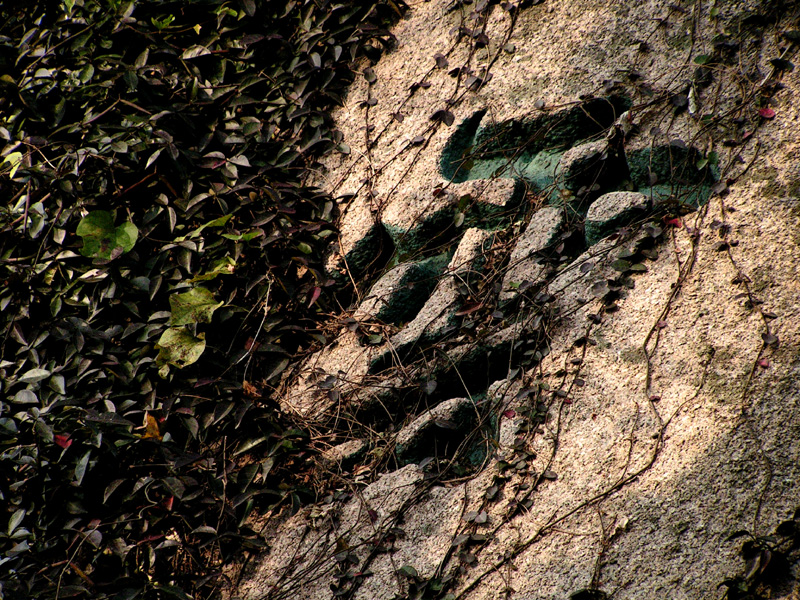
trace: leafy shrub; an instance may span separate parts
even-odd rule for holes
[[[302,447],[305,434],[285,427],[269,399],[269,391],[300,345],[306,343],[329,280],[319,267],[321,246],[333,231],[334,202],[303,182],[306,171],[321,154],[334,151],[342,140],[328,113],[353,77],[352,61],[379,53],[392,40],[385,27],[402,9],[392,0],[335,4],[326,0],[180,0],[65,0],[60,3],[8,3],[0,9],[0,194],[5,199],[0,209],[0,465],[0,591],[9,597],[182,598],[201,592],[206,598],[220,589],[219,565],[264,543],[245,521],[255,506],[286,501],[297,506],[303,490],[283,479],[289,463]]]

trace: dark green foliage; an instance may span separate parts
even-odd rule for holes
[[[268,399],[270,388],[314,326],[313,313],[327,301],[320,291],[331,284],[318,265],[325,238],[332,234],[333,202],[303,182],[308,167],[342,141],[326,110],[337,103],[353,75],[352,60],[392,42],[385,28],[401,9],[393,0],[335,4],[325,1],[65,0],[61,2],[9,2],[0,7],[0,234],[0,592],[8,597],[180,598],[215,595],[222,584],[219,567],[239,553],[265,544],[244,522],[253,508],[285,500],[295,507],[304,492],[288,479],[289,463],[303,448],[305,433],[285,428]]]
[[[727,537],[728,542],[741,538],[745,538],[741,546],[740,555],[745,562],[744,573],[724,580],[717,588],[724,589],[724,600],[765,600],[787,593],[791,579],[791,565],[797,561],[797,556],[800,545],[800,506],[794,510],[792,518],[784,520],[777,526],[773,535],[765,536],[755,536],[745,530],[736,531]]]

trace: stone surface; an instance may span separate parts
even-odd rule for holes
[[[321,419],[331,407],[336,405],[340,396],[352,392],[367,373],[371,362],[376,352],[375,348],[364,345],[355,332],[342,330],[336,341],[311,356],[300,364],[297,374],[290,382],[280,399],[281,408],[288,413],[305,418]]]
[[[471,228],[491,229],[514,212],[522,197],[522,188],[518,182],[500,178],[450,184],[440,179],[409,194],[404,203],[397,203],[389,205],[383,214],[383,222],[400,253],[413,254],[432,246],[444,243],[451,237],[453,228],[463,230]],[[464,214],[461,225],[454,224],[458,212]]]
[[[632,180],[637,189],[646,195],[656,206],[664,203],[681,204],[696,208],[704,204],[711,195],[711,187],[719,178],[719,171],[715,165],[708,165],[702,168],[697,168],[702,155],[697,148],[686,146],[684,142],[677,143],[674,139],[672,144],[664,144],[629,152],[628,159]]]
[[[375,532],[387,527],[396,527],[395,517],[398,512],[416,493],[425,473],[413,464],[391,473],[385,474],[345,502],[337,501],[318,507],[313,516],[305,510],[267,531],[269,539],[278,541],[280,545],[273,546],[264,558],[259,574],[242,585],[239,593],[246,598],[316,597],[331,598],[331,591],[326,582],[334,575],[336,564],[332,557],[345,549],[351,549],[361,562],[375,545],[368,542],[375,537]],[[387,559],[391,555],[384,554],[379,558],[375,576],[368,578],[364,590],[372,598],[390,600],[397,583],[397,578]],[[321,524],[339,521],[348,524],[335,536],[329,535],[324,528],[311,526],[309,520]],[[317,589],[322,576],[326,581],[322,590]]]
[[[650,206],[649,198],[643,194],[635,192],[611,192],[601,196],[590,205],[585,221],[585,232],[586,240],[589,245],[595,244],[621,226],[629,223],[645,215]]]
[[[320,455],[320,460],[323,466],[327,468],[333,468],[346,470],[352,467],[358,460],[362,459],[369,447],[369,441],[361,439],[354,439],[332,447],[324,451]]]
[[[332,245],[325,257],[325,264],[328,272],[341,281],[358,278],[373,265],[377,258],[386,250],[386,246],[390,243],[385,227],[381,224],[365,195],[361,194],[356,196],[346,203],[344,209],[348,215],[349,227],[345,230],[340,231],[339,240]]]
[[[560,186],[578,196],[584,196],[594,188],[601,189],[624,178],[624,166],[620,166],[620,159],[610,150],[607,140],[600,140],[581,144],[566,151],[560,159],[556,172],[556,178]]]
[[[533,283],[539,281],[542,275],[546,271],[546,267],[538,262],[535,255],[556,240],[564,221],[564,213],[561,208],[550,206],[545,206],[536,211],[524,232],[517,241],[510,255],[508,269],[503,278],[502,290],[499,298],[501,302],[509,300],[516,295],[515,289],[525,282]]]
[[[416,462],[427,457],[448,457],[454,454],[458,445],[462,442],[478,421],[478,412],[474,402],[468,398],[454,398],[441,403],[429,410],[424,412],[401,430],[396,437],[395,448],[398,459],[403,463]]]
[[[399,333],[392,337],[390,343],[394,351],[402,355],[408,346],[422,339],[437,339],[445,329],[454,323],[455,315],[462,303],[458,289],[460,285],[468,285],[480,267],[480,262],[491,238],[491,233],[480,229],[469,229],[464,234],[446,270],[430,297],[414,319],[405,326]]]
[[[374,445],[369,458],[355,467],[366,475],[329,485],[353,495],[346,501],[302,507],[296,515],[270,521],[265,536],[272,550],[255,563],[234,594],[249,600],[330,599],[333,586],[370,570],[350,596],[355,600],[414,596],[415,588],[452,575],[444,590],[463,600],[565,598],[594,585],[616,600],[721,598],[720,582],[745,573],[734,531],[768,535],[796,509],[800,495],[800,280],[796,274],[800,258],[800,112],[798,70],[783,73],[770,101],[776,118],[766,121],[749,100],[768,88],[750,82],[752,73],[768,74],[790,19],[757,0],[712,5],[698,3],[685,13],[659,0],[631,3],[603,0],[537,3],[509,15],[501,3],[457,4],[436,0],[415,3],[392,30],[399,44],[374,65],[378,80],[371,85],[358,76],[335,119],[353,153],[329,160],[316,181],[333,195],[356,194],[341,206],[341,248],[353,250],[371,228],[394,222],[393,243],[426,219],[434,202],[443,201],[439,222],[407,247],[429,254],[399,257],[400,263],[452,249],[469,229],[497,239],[478,278],[487,307],[460,318],[457,336],[428,340],[417,331],[403,360],[394,354],[381,376],[369,375],[369,356],[347,332],[286,383],[282,405],[291,412],[295,390],[308,390],[307,401],[334,407],[314,365],[324,364],[325,373],[348,373],[331,383],[341,388],[336,415],[362,402],[383,418],[341,420]],[[495,311],[491,290],[501,291],[503,248],[514,248],[512,231],[498,209],[490,225],[453,223],[461,195],[454,187],[518,178],[526,183],[519,211],[549,200],[554,161],[588,140],[604,140],[625,102],[577,99],[603,88],[622,88],[636,126],[623,144],[632,187],[681,220],[659,221],[659,240],[640,228],[569,251],[541,276],[540,293],[520,300],[514,311]],[[399,469],[393,450],[401,425],[457,395],[461,381],[491,423],[486,461],[470,472],[457,460],[441,472],[410,465]],[[699,75],[694,57],[715,47],[720,31],[729,31],[735,50],[716,50],[712,86],[691,85]],[[790,555],[785,581],[763,593],[786,600],[800,593],[797,553]],[[494,78],[475,92],[447,73],[457,65],[477,76],[488,66]],[[349,579],[335,576],[342,549],[355,553]],[[447,108],[455,117],[453,128],[430,120],[433,112]],[[688,85],[694,88],[698,111],[679,110]],[[756,32],[743,26],[742,15],[767,15]],[[712,196],[710,187],[721,177],[729,187],[725,197]],[[580,232],[581,213],[566,218],[566,229]],[[358,105],[370,94],[379,100],[367,115]],[[449,69],[434,69],[437,51],[448,58]],[[703,114],[721,116],[720,126],[706,127]],[[621,262],[633,257],[645,270],[631,271]],[[452,308],[453,296],[440,295],[436,306]],[[475,31],[485,32],[489,46],[478,47]],[[726,171],[715,174],[712,151]],[[424,386],[433,376],[440,384],[428,393]],[[538,175],[520,176],[526,164]],[[636,255],[649,241],[649,257]],[[305,411],[310,427],[323,427]],[[408,92],[413,82],[431,83]]]
[[[403,263],[391,269],[376,282],[354,312],[353,317],[358,320],[374,320],[397,324],[413,319],[422,307],[436,284],[437,277],[446,263],[442,259],[435,257],[431,259]]]

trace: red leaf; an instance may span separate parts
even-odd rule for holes
[[[770,365],[769,361],[766,358],[762,358],[757,361],[758,366],[765,369],[769,367]]]
[[[317,286],[313,290],[309,304],[309,308],[316,302],[319,297],[321,293],[321,288]]]
[[[671,218],[669,218],[665,217],[664,220],[665,224],[669,226],[674,226],[672,227],[680,228],[683,226],[682,221],[679,217]]]
[[[171,511],[173,507],[174,500],[174,496],[170,496],[163,501],[163,505],[164,507],[167,511]]]
[[[502,413],[504,417],[509,418],[509,419],[515,417],[517,413],[516,412],[516,411],[512,409],[508,409],[510,410],[507,410]]]
[[[475,312],[482,308],[483,304],[481,303],[477,303],[473,304],[468,304],[455,313],[455,316],[462,316],[470,314]]]
[[[165,537],[165,534],[153,534],[151,535],[147,535],[142,539],[135,544],[137,545],[148,544],[159,540]]]
[[[62,435],[54,435],[54,443],[60,447],[66,449],[70,447],[73,441],[68,436]]]
[[[763,118],[769,120],[773,119],[776,115],[775,111],[773,109],[769,108],[763,108],[758,111],[758,114]]]

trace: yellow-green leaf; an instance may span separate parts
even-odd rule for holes
[[[117,227],[114,226],[113,217],[110,212],[99,210],[90,213],[82,219],[75,232],[83,239],[83,246],[80,253],[85,256],[104,259],[112,259],[131,250],[134,246],[138,237],[138,228],[132,223],[128,221]]]
[[[184,293],[170,295],[171,316],[170,325],[175,326],[187,325],[197,323],[211,323],[213,312],[225,303],[221,301],[217,302],[210,290],[202,287],[196,287]]]
[[[5,157],[2,163],[9,163],[11,166],[11,170],[9,176],[12,179],[15,175],[22,162],[23,154],[17,151],[18,152],[12,152]]]
[[[170,365],[182,368],[197,362],[206,348],[205,334],[201,333],[195,336],[185,327],[170,327],[161,336],[156,346],[159,351],[156,361],[157,365],[164,367]],[[165,373],[164,369],[160,369],[159,374]]]

